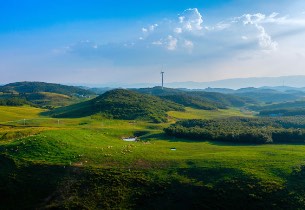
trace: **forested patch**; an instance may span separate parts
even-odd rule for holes
[[[0,106],[18,106],[29,105],[33,105],[32,103],[26,100],[18,98],[10,98],[8,99],[0,99]]]
[[[305,117],[295,117],[257,118],[253,118],[231,117],[233,118],[208,120],[190,120],[180,121],[164,129],[167,134],[175,137],[188,138],[198,140],[203,140],[222,141],[240,143],[270,143],[293,142],[305,142]]]

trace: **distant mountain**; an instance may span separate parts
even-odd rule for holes
[[[155,122],[163,122],[167,121],[167,116],[166,111],[177,110],[183,111],[184,109],[181,105],[146,94],[142,94],[134,91],[121,89],[115,89],[107,92],[89,101],[84,102],[65,107],[59,108],[49,112],[44,113],[50,115],[54,117],[67,117],[71,118],[76,117],[82,117],[97,114],[105,117],[118,119],[133,120],[138,119],[147,120]]]
[[[241,78],[237,78],[220,80],[208,82],[182,82],[168,83],[167,82],[166,87],[179,88],[202,89],[210,87],[215,88],[226,88],[237,89],[247,87],[251,87],[274,86],[282,86],[301,87],[305,87],[305,75],[298,75],[294,76],[290,76],[272,77],[263,77]]]
[[[266,86],[270,87],[271,86],[275,87],[280,86],[288,86],[300,88],[305,86],[305,75],[295,75],[291,76],[271,77],[259,77],[241,78],[237,78],[218,80],[206,82],[195,82],[191,81],[185,82],[167,82],[166,77],[165,78],[165,87],[172,88],[179,88],[198,89],[213,88],[238,89],[248,87],[262,87]],[[161,84],[159,83],[133,83],[135,84],[129,83],[108,83],[104,84],[97,84],[93,86],[97,87],[126,88],[142,88],[153,87]],[[89,86],[88,84],[85,86]]]

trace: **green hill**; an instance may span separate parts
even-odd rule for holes
[[[38,82],[17,82],[15,83],[11,83],[0,87],[0,99],[9,99],[13,98],[17,99],[21,99],[30,103],[43,107],[52,107],[65,106],[80,102],[86,100],[96,94],[92,92],[78,87],[50,83]]]
[[[71,118],[88,116],[100,113],[102,115],[110,118],[132,120],[136,119],[149,120],[155,122],[164,122],[167,120],[167,116],[166,112],[173,110],[184,110],[182,106],[167,100],[163,100],[157,97],[145,94],[141,94],[130,90],[117,89],[109,91],[98,97],[89,101],[69,106],[56,109],[52,111],[45,113],[55,117],[67,117]]]
[[[0,92],[7,93],[15,93],[23,94],[27,93],[48,92],[62,94],[70,96],[75,95],[85,95],[83,96],[90,95],[94,95],[94,93],[88,90],[83,89],[78,87],[64,85],[51,83],[39,82],[17,82],[15,83],[11,83],[0,87]]]

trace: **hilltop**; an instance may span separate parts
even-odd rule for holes
[[[59,108],[52,111],[45,113],[55,117],[81,117],[99,114],[103,116],[108,118],[121,119],[132,120],[136,119],[149,120],[155,122],[163,122],[167,121],[167,111],[178,111],[184,110],[182,106],[170,101],[164,100],[157,97],[145,94],[138,93],[134,91],[121,89],[117,89],[106,92],[102,95],[95,98],[89,101],[84,102],[65,107]]]

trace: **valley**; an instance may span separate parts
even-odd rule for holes
[[[305,194],[303,177],[304,171],[304,139],[296,142],[264,144],[253,142],[237,142],[213,141],[203,138],[199,141],[195,139],[177,137],[165,134],[164,129],[182,120],[203,120],[230,119],[230,117],[257,118],[252,112],[247,112],[237,107],[225,107],[221,109],[198,109],[184,106],[149,95],[140,95],[124,90],[109,92],[90,101],[50,110],[25,105],[21,106],[0,106],[0,182],[1,202],[4,209],[36,208],[49,209],[70,208],[87,209],[184,209],[190,207],[194,209],[224,209],[229,207],[239,209],[246,207],[250,209],[265,208],[274,209],[279,208],[304,208],[305,204],[302,198]],[[167,120],[157,121],[153,118],[143,118],[142,111],[147,111],[153,116],[162,116]],[[155,100],[149,104],[168,106],[164,111],[153,109],[145,104],[150,100]],[[101,109],[98,104],[95,112],[95,100],[105,104],[112,109]],[[139,141],[126,142],[121,139],[135,135]],[[139,106],[139,112],[131,111],[134,102]],[[58,116],[53,113],[70,113],[66,115]],[[117,117],[111,113],[125,113]],[[73,117],[73,113],[83,114]],[[133,100],[131,96],[138,99]]]

